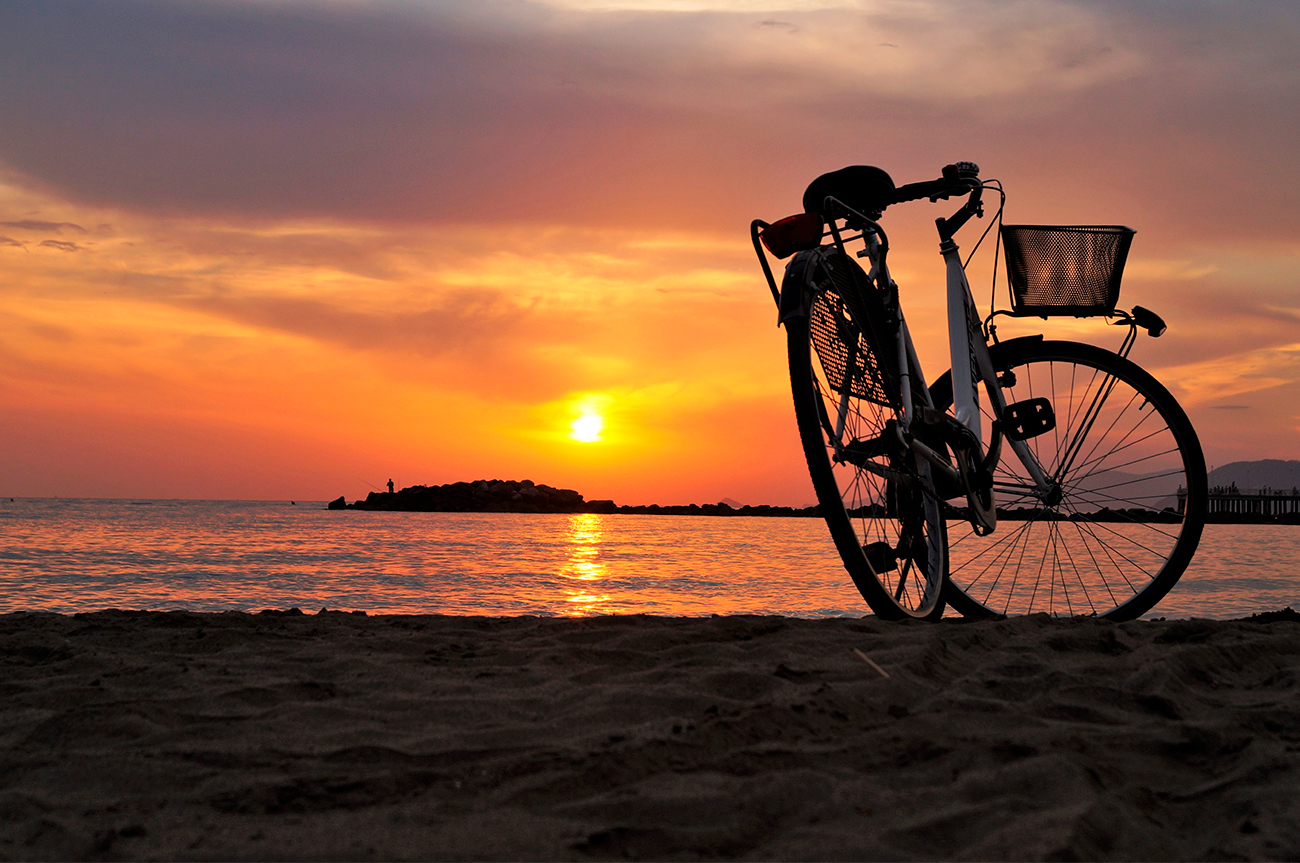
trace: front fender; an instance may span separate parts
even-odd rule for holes
[[[989,345],[989,352],[995,371],[999,373],[1005,369],[1001,365],[1002,357],[1005,353],[1023,344],[1040,343],[1044,341],[1045,336],[1040,334],[1017,337]],[[951,370],[947,370],[930,385],[931,402],[936,405],[950,405],[952,401],[952,385]]]

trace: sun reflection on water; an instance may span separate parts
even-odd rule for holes
[[[567,528],[568,558],[560,571],[561,577],[574,583],[565,585],[563,589],[568,615],[574,616],[601,613],[615,613],[616,609],[608,607],[611,597],[600,590],[600,584],[606,580],[606,565],[600,560],[601,544],[604,532],[603,516],[596,514],[575,514],[569,517]]]

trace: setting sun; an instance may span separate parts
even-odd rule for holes
[[[579,442],[595,442],[601,440],[604,423],[603,419],[600,415],[592,413],[585,413],[571,423],[570,437]]]

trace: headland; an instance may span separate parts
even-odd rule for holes
[[[370,492],[365,499],[349,503],[342,497],[330,502],[329,509],[350,509],[376,511],[492,513],[579,513],[677,515],[819,517],[818,507],[797,508],[765,505],[733,507],[726,503],[677,505],[619,505],[611,500],[586,500],[582,494],[572,489],[557,488],[527,480],[518,481],[492,479],[431,486],[417,485],[390,492]]]

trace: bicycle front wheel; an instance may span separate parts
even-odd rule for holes
[[[1093,345],[1028,338],[991,346],[990,351],[1006,403],[1047,398],[1055,418],[1055,427],[1024,442],[1058,490],[1044,498],[1007,440],[994,474],[998,527],[991,535],[980,537],[967,525],[950,524],[950,605],[968,616],[1029,614],[1090,615],[1128,621],[1150,610],[1173,587],[1194,555],[1205,521],[1207,483],[1204,456],[1191,422],[1168,390],[1133,362]],[[937,409],[952,405],[951,377],[947,373],[930,390]],[[984,429],[991,429],[993,418],[984,404]]]
[[[885,619],[937,619],[943,612],[943,587],[946,576],[946,534],[941,502],[925,490],[934,488],[927,463],[893,445],[897,439],[891,428],[894,415],[871,334],[860,329],[833,283],[822,282],[808,316],[786,319],[790,375],[797,422],[809,470],[821,511],[847,571],[874,614]]]

